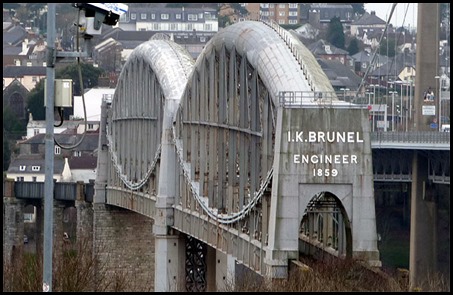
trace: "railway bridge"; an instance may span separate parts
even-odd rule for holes
[[[425,183],[449,183],[449,136],[431,138],[433,133],[401,134],[374,134],[370,133],[369,111],[366,106],[352,104],[338,99],[328,79],[311,53],[298,39],[274,23],[244,21],[227,27],[212,38],[196,61],[179,45],[169,40],[150,40],[134,50],[123,68],[113,99],[103,101],[102,106],[97,175],[88,201],[79,183],[71,195],[63,193],[58,205],[63,208],[63,202],[75,202],[79,215],[78,232],[89,232],[100,263],[108,270],[107,275],[113,276],[120,271],[130,274],[139,282],[149,282],[155,291],[193,291],[222,290],[234,286],[244,267],[268,279],[288,277],[289,261],[298,259],[300,252],[316,255],[321,251],[339,257],[354,257],[376,267],[381,265],[377,242],[374,182],[413,182],[413,174],[417,180],[413,191]],[[414,169],[411,156],[414,150],[429,161]],[[9,198],[5,204],[13,211],[20,205]],[[427,222],[424,228],[431,242],[435,237]],[[17,198],[28,198],[20,190],[14,189]],[[6,234],[17,241],[17,230]],[[14,228],[14,215],[6,221]]]
[[[227,27],[211,39],[195,63],[180,46],[168,40],[151,40],[136,48],[124,66],[112,101],[103,103],[97,178],[95,184],[94,209],[94,243],[121,240],[128,234],[116,233],[117,237],[107,236],[105,220],[113,221],[127,214],[121,207],[153,219],[152,233],[155,237],[155,291],[165,291],[184,288],[189,290],[220,289],[234,278],[236,263],[240,263],[268,278],[283,278],[287,276],[288,261],[298,258],[300,248],[310,252],[309,241],[321,242],[338,256],[361,258],[374,266],[380,266],[377,239],[373,192],[373,177],[370,132],[368,109],[338,100],[328,79],[309,50],[296,38],[275,24],[246,21]],[[135,235],[151,234],[150,227],[147,234],[134,230]]]

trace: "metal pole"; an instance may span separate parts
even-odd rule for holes
[[[408,96],[409,91],[408,86],[410,84],[406,83],[406,106],[405,111],[406,109],[405,123],[406,125],[405,130],[407,133],[408,129],[408,115],[409,105],[407,104],[410,104],[410,98]]]
[[[441,132],[442,119],[441,112],[441,108],[442,92],[442,76],[439,76],[439,108],[438,106],[439,114],[439,120],[438,122],[439,132]]]
[[[409,86],[409,119],[412,119],[412,81],[411,79]]]
[[[404,129],[403,122],[403,85],[401,82],[401,86],[400,89],[401,87],[400,100],[400,122],[401,128],[399,129],[403,130]]]
[[[395,92],[392,92],[392,131],[395,131],[395,127],[394,129],[395,126],[394,117],[394,96]]]
[[[46,75],[47,79],[46,88],[47,95],[46,100],[46,124],[45,147],[45,167],[44,210],[44,230],[43,253],[43,292],[52,292],[52,264],[53,242],[53,195],[54,185],[53,181],[54,167],[54,91],[55,71],[54,67],[55,57],[55,12],[55,3],[48,3],[47,24],[47,64]]]
[[[376,86],[377,85],[373,84],[373,109],[375,107],[376,103],[376,95],[375,88]],[[373,133],[375,130],[375,113],[374,109],[373,110],[373,118],[372,116],[373,122]]]

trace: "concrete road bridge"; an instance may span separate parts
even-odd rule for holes
[[[387,156],[394,156],[401,147],[394,144],[400,140],[371,134],[368,107],[345,102],[338,99],[328,79],[311,53],[298,39],[274,23],[245,21],[230,26],[218,32],[208,43],[196,61],[179,45],[169,40],[151,40],[137,47],[129,57],[122,71],[113,99],[103,102],[97,171],[92,202],[93,245],[103,246],[99,259],[113,274],[119,269],[132,274],[137,280],[146,281],[153,277],[154,291],[186,290],[190,291],[223,290],[234,284],[243,266],[268,279],[287,277],[289,261],[298,259],[300,252],[315,254],[320,249],[338,257],[355,257],[377,268],[381,265],[377,243],[374,192],[374,181],[383,175],[383,181],[411,181],[412,169],[407,161],[387,162],[374,159],[376,150]],[[449,169],[435,151],[425,152],[425,156],[438,159],[425,176],[449,184]],[[434,145],[418,146],[420,139],[406,146],[414,146],[413,150],[449,150],[449,139],[442,138]],[[155,251],[149,250],[154,238]]]

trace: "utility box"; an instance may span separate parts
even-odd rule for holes
[[[55,92],[54,107],[72,107],[72,79],[55,79],[55,84],[54,86]],[[44,106],[46,106],[47,96],[47,79],[45,79],[44,98]]]

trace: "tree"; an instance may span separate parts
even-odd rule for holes
[[[349,53],[349,55],[353,55],[359,52],[359,41],[355,38],[353,38],[350,42],[348,47],[347,50]]]
[[[345,37],[343,29],[343,25],[342,25],[339,17],[333,17],[330,21],[327,32],[327,41],[333,45],[338,48],[343,49],[345,48]]]
[[[10,163],[11,151],[9,144],[9,141],[6,135],[5,129],[4,128],[3,137],[3,171],[7,171],[8,168]]]
[[[349,3],[353,8],[353,12],[356,14],[363,15],[365,13],[364,4],[365,3]]]
[[[74,84],[73,94],[79,96],[81,95],[81,89],[80,84],[78,64],[75,63],[56,71],[55,75],[57,79],[72,79]],[[80,63],[82,75],[84,89],[88,88],[92,88],[98,85],[98,79],[100,75],[104,73],[104,70],[92,66],[92,65],[84,63]]]
[[[385,38],[380,44],[378,53],[381,55],[384,55],[390,57],[394,57],[396,53],[395,44],[395,39],[393,39]]]
[[[230,21],[229,16],[223,15],[225,16],[219,16],[218,19],[218,23],[220,28],[223,28],[229,25],[230,25]]]
[[[26,135],[26,123],[23,121],[18,119],[16,115],[14,113],[10,108],[9,106],[4,106],[3,111],[3,128],[6,135],[8,139],[20,139],[22,135]]]
[[[42,79],[29,94],[27,98],[29,111],[31,112],[35,120],[45,120],[44,95],[44,79]],[[57,70],[55,74],[56,79],[72,79],[73,83],[73,95],[80,96],[81,92],[79,77],[78,64],[72,64],[64,68]],[[98,77],[105,72],[102,69],[91,66],[93,65],[81,63],[81,69],[84,89],[88,88],[92,88],[98,85]],[[67,108],[64,113],[64,118],[67,119],[73,114],[73,108]]]
[[[233,8],[235,12],[236,13],[240,15],[241,16],[245,16],[249,14],[248,10],[239,3],[230,3],[231,8]]]
[[[27,96],[27,103],[29,112],[33,114],[32,115],[34,120],[45,120],[44,94],[44,79],[42,79],[36,85]]]

